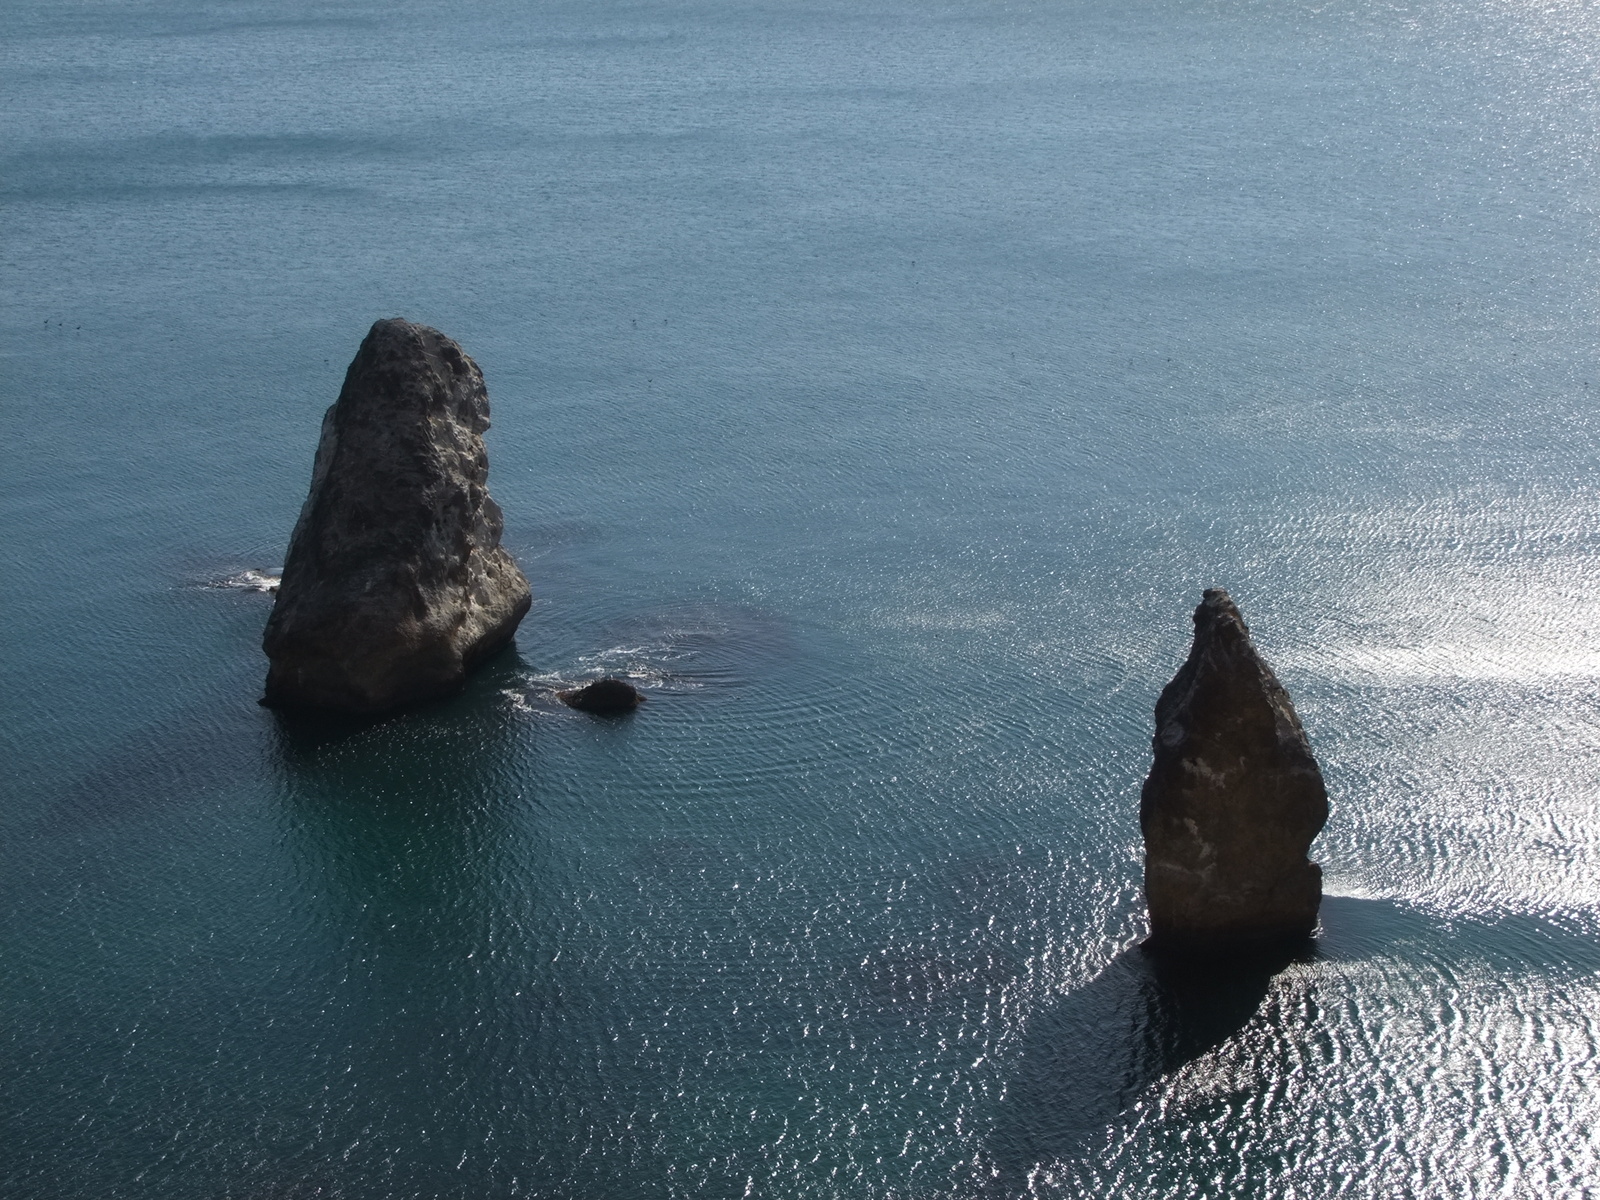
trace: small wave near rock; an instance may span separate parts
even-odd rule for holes
[[[519,711],[582,709],[582,704],[573,705],[571,698],[602,683],[614,683],[632,692],[636,699],[631,708],[648,699],[646,691],[673,690],[670,673],[637,657],[637,651],[630,648],[619,653],[609,651],[590,656],[580,656],[576,669],[545,673],[529,673],[523,676],[521,687],[506,690],[505,695]]]
[[[641,692],[626,680],[609,676],[594,681],[580,688],[566,689],[556,692],[556,697],[569,707],[598,716],[621,716],[633,711],[647,699]]]
[[[277,593],[281,582],[281,569],[262,569],[250,568],[213,582],[209,586],[217,588],[263,593]]]
[[[601,649],[578,654],[549,670],[529,671],[522,676],[521,686],[505,690],[507,698],[518,711],[556,713],[568,710],[559,693],[575,692],[606,678],[620,680],[638,691],[642,697],[722,692],[741,688],[793,653],[790,632],[783,620],[759,610],[737,606],[698,605],[643,615],[613,624]]]

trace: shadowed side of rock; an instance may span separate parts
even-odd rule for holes
[[[487,492],[488,461],[482,435],[489,426],[489,403],[481,371],[456,343],[431,328],[392,318],[375,323],[349,367],[340,396],[325,415],[309,493],[293,532],[274,609],[262,642],[270,661],[264,704],[376,714],[460,689],[469,669],[508,644],[532,602],[528,583],[501,543],[503,514]]]
[[[1194,613],[1195,637],[1188,659],[1157,700],[1153,766],[1142,790],[1141,823],[1146,847],[1145,886],[1150,916],[1152,949],[1188,952],[1247,949],[1306,938],[1314,930],[1321,896],[1321,870],[1308,859],[1309,846],[1328,818],[1328,802],[1322,777],[1288,694],[1256,650],[1241,615],[1226,591],[1212,588]]]

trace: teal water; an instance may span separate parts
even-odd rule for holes
[[[8,1198],[781,1198],[1582,1196],[1600,1179],[1600,419],[1599,9],[1576,0],[990,2],[370,3],[15,0],[0,47],[0,596],[0,1194]],[[307,729],[257,708],[268,597],[227,583],[278,563],[308,480],[318,424],[368,323],[394,314],[440,326],[481,363],[492,395],[491,485],[537,600],[516,645],[454,700],[363,729]],[[1296,700],[1331,785],[1323,929],[1312,957],[1223,979],[1171,977],[1142,960],[1137,807],[1156,692],[1181,661],[1200,588],[1229,586]],[[597,724],[550,701],[551,687],[628,671],[651,697],[632,721]]]

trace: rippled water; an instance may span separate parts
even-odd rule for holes
[[[0,48],[0,314],[6,639],[0,652],[0,1194],[10,1198],[796,1197],[1573,1196],[1600,1180],[1600,605],[1597,242],[1600,12],[1583,2],[944,4],[189,3],[18,2]],[[455,700],[370,727],[310,727],[258,709],[269,580],[306,487],[319,417],[368,323],[387,314],[436,323],[478,358],[493,398],[492,485],[538,600],[517,641]],[[1298,704],[1331,786],[1323,928],[1312,956],[1223,973],[1175,974],[1143,959],[1136,807],[1156,693],[1181,660],[1200,588],[1229,586]],[[651,700],[631,721],[596,723],[551,700],[555,687],[611,671],[632,674]]]

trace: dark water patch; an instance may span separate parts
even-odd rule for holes
[[[391,722],[310,743],[292,734],[279,741],[285,780],[284,817],[306,869],[316,874],[315,894],[340,900],[340,908],[370,934],[392,941],[420,928],[433,928],[453,910],[487,904],[497,853],[485,840],[506,823],[506,749],[475,722],[430,721],[426,723]],[[300,744],[285,748],[291,737]]]
[[[1379,1130],[1410,1119],[1437,1144],[1430,1106],[1462,1102],[1452,1095],[1480,1073],[1515,1072],[1513,1064],[1560,1028],[1568,1045],[1594,1041],[1593,1021],[1536,998],[1591,984],[1600,963],[1592,914],[1449,916],[1390,901],[1328,896],[1318,937],[1301,952],[1234,962],[1182,962],[1130,948],[1088,985],[1027,1016],[1025,1033],[985,1150],[1011,1196],[1035,1179],[1047,1194],[1065,1194],[1108,1172],[1147,1170],[1178,1194],[1200,1194],[1192,1163],[1170,1154],[1193,1128],[1210,1128],[1228,1140],[1211,1148],[1207,1169],[1235,1177],[1280,1173],[1316,1147],[1300,1137],[1275,1148],[1268,1131],[1305,1106],[1326,1080],[1354,1068],[1359,1082],[1346,1082],[1345,1118]],[[1553,1074],[1505,1081],[1505,1093],[1559,1091],[1566,1063]],[[1420,1061],[1391,1061],[1398,1028],[1430,1043]],[[1501,1014],[1484,1026],[1472,1015],[1493,994]],[[1146,1145],[1146,1159],[1122,1160],[1130,1145]],[[1492,1170],[1515,1175],[1514,1155]]]
[[[349,6],[317,12],[286,12],[269,5],[220,6],[213,4],[148,2],[128,5],[55,5],[21,6],[7,34],[17,38],[128,38],[203,39],[237,32],[271,34],[345,29],[368,30],[380,24],[376,16]]]
[[[254,776],[261,766],[260,752],[268,727],[265,714],[255,705],[251,685],[239,676],[239,693],[230,701],[197,705],[177,711],[125,738],[55,797],[44,813],[50,823],[80,824],[142,819],[155,812],[216,797]]]
[[[277,760],[289,781],[316,781],[325,770],[336,769],[344,754],[360,757],[370,745],[399,746],[414,742],[421,763],[426,757],[423,747],[435,746],[471,756],[480,745],[487,751],[497,745],[507,719],[504,697],[526,676],[527,666],[514,645],[504,648],[470,672],[460,693],[383,714],[361,715],[309,709],[274,710]],[[426,776],[448,779],[449,771]]]
[[[1157,956],[1137,947],[1122,952],[1096,980],[1028,1018],[1027,1030],[988,1148],[1009,1187],[1016,1188],[1036,1166],[1079,1156],[1109,1124],[1145,1095],[1151,1085],[1229,1041],[1257,1016],[1276,976],[1298,958],[1295,951],[1230,961],[1184,962]]]
[[[265,199],[295,195],[331,199],[354,199],[373,195],[373,190],[361,187],[307,182],[266,181],[246,182],[139,183],[133,182],[85,181],[81,183],[57,182],[27,182],[10,185],[0,184],[0,202],[61,202],[140,203],[152,201],[181,201],[210,196],[258,197]]]
[[[358,195],[367,190],[363,185],[320,177],[328,165],[364,163],[421,155],[426,149],[420,141],[391,135],[273,134],[190,135],[171,133],[95,143],[60,141],[38,144],[0,157],[0,200],[178,198],[214,193],[264,193],[301,192],[327,196]]]
[[[224,794],[256,778],[264,762],[273,762],[296,779],[314,780],[337,763],[339,746],[355,745],[384,726],[395,725],[399,745],[411,737],[417,746],[459,748],[465,755],[459,766],[473,762],[474,748],[505,716],[504,692],[526,669],[513,650],[507,650],[474,672],[462,694],[385,717],[357,717],[334,713],[272,712],[259,707],[260,679],[254,668],[238,667],[212,686],[227,698],[181,709],[125,738],[55,797],[47,812],[47,821],[90,822],[136,819],[162,809]],[[364,774],[358,768],[344,783],[348,788],[383,791],[386,778],[380,763]],[[454,778],[454,787],[472,790],[472,777],[463,770],[442,777],[430,772],[415,778],[424,790],[442,778]],[[265,601],[253,587],[228,585],[245,602]]]
[[[527,842],[527,813],[538,797],[523,768],[520,724],[501,701],[499,685],[521,669],[513,654],[488,665],[462,696],[382,721],[275,721],[273,752],[278,785],[274,817],[308,905],[348,985],[333,1018],[339,1037],[354,1045],[373,1040],[387,1047],[388,1062],[364,1068],[369,1085],[402,1096],[407,1074],[460,1081],[460,1070],[495,1057],[484,1023],[493,1012],[502,1023],[558,1001],[560,989],[547,980],[537,988],[525,964],[526,906],[544,884],[543,870],[524,875],[539,859]],[[520,978],[525,998],[496,1006],[495,991]],[[407,1063],[407,1044],[425,1051]],[[463,1028],[463,1012],[479,1014]]]

